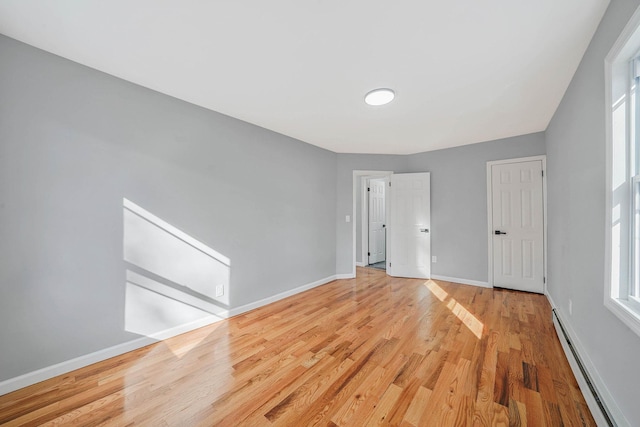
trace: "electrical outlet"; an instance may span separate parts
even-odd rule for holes
[[[437,263],[437,256],[432,256],[432,263]]]
[[[345,217],[345,221],[346,223],[350,223],[351,221],[351,217],[350,215],[346,215]]]
[[[215,293],[216,297],[220,297],[224,295],[224,285],[217,285],[215,291]]]
[[[568,306],[569,310],[570,317],[572,314],[572,301],[570,298]]]

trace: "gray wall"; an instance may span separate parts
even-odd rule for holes
[[[432,274],[437,275],[484,282],[488,282],[487,199],[486,161],[524,157],[545,154],[544,132],[527,135],[447,149],[416,154],[409,157],[409,172],[431,171],[431,254],[437,256],[437,263],[432,264]]]
[[[544,132],[405,156],[338,154],[337,192],[338,196],[337,221],[337,273],[346,275],[352,271],[352,224],[345,223],[345,215],[352,215],[352,202],[353,170],[385,170],[397,173],[408,172],[431,172],[432,240],[431,246],[432,254],[438,257],[437,263],[432,265],[432,274],[457,278],[486,282],[488,278],[486,180],[486,161],[497,160],[545,154]],[[356,248],[361,248],[360,217],[360,196],[358,191],[355,218],[357,225]]]
[[[640,406],[638,402],[640,371],[636,368],[640,351],[640,338],[636,335],[603,306],[605,245],[605,119],[604,58],[638,5],[638,0],[612,0],[606,13],[568,89],[546,132],[548,163],[548,290],[563,318],[574,330],[607,387],[632,426],[640,424]],[[573,303],[573,314],[569,315],[568,306],[570,298]]]
[[[128,199],[231,259],[229,306],[240,306],[335,274],[336,246],[336,154],[189,104],[128,83],[0,36],[0,249],[0,381],[133,339],[137,336],[124,330],[126,264],[123,260],[123,197]]]

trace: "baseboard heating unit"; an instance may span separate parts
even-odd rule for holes
[[[615,421],[598,391],[578,353],[557,312],[556,309],[553,309],[553,321],[557,334],[566,354],[577,381],[594,418],[598,425],[616,427],[618,426]]]

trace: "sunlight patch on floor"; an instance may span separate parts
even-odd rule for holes
[[[430,280],[424,283],[424,286],[431,291],[434,296],[444,303],[449,297],[450,299],[445,305],[478,339],[481,339],[484,326],[484,324],[480,321],[463,306],[453,298],[448,296],[450,295],[433,281]]]

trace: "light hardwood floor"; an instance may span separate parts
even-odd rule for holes
[[[358,268],[358,279],[336,281],[219,323],[108,360],[0,397],[0,425],[232,426],[358,426],[382,424],[407,426],[538,425],[595,425],[563,353],[551,321],[551,310],[545,296],[495,289],[487,289],[436,281],[390,278],[381,270]]]

